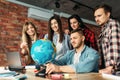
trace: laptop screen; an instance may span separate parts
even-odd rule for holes
[[[10,67],[18,68],[22,66],[21,61],[20,55],[19,52],[9,52],[7,53],[6,54],[8,63]]]

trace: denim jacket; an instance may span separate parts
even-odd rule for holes
[[[98,72],[98,66],[99,56],[98,52],[91,48],[87,46],[85,46],[81,53],[81,56],[79,58],[79,63],[75,64],[73,64],[74,57],[75,51],[75,49],[67,51],[67,54],[66,54],[60,59],[57,61],[55,60],[51,61],[55,64],[63,66],[61,65],[67,65],[71,67],[75,70],[76,73],[80,73],[93,72]]]
[[[60,50],[57,54],[56,52],[56,58],[54,59],[58,60],[59,59],[67,53],[67,49],[68,50],[72,49],[71,42],[70,44],[70,39],[69,35],[64,34],[64,40],[62,41],[62,45],[61,52]],[[58,34],[54,33],[53,40],[54,45],[55,43],[55,47],[57,44],[58,39],[57,41],[58,38]],[[44,37],[44,39],[48,39],[48,35],[47,33]]]

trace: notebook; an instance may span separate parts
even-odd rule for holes
[[[9,68],[12,69],[23,69],[22,63],[21,62],[21,58],[19,52],[7,52],[6,54]]]

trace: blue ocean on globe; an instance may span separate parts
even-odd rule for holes
[[[38,41],[34,42],[31,48],[31,54],[32,58],[35,62],[36,63],[42,65],[40,64],[45,64],[47,62],[52,60],[55,56],[55,47],[51,41],[43,39],[39,39],[41,40],[36,40]]]

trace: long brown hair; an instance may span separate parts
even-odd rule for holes
[[[54,32],[51,27],[51,20],[55,19],[57,21],[59,30],[58,29],[59,36],[60,34],[59,39],[60,44],[62,42],[64,38],[64,34],[62,30],[62,25],[60,17],[56,15],[55,15],[53,16],[49,19],[48,26],[48,39],[52,41],[53,41],[53,38]]]
[[[26,42],[28,45],[27,49],[28,57],[28,61],[25,63],[28,64],[33,63],[33,61],[30,55],[30,50],[32,45],[32,41],[35,42],[36,41],[38,36],[37,33],[37,29],[35,25],[31,22],[27,22],[23,25],[22,34],[22,42]],[[28,26],[30,25],[34,28],[35,32],[33,39],[33,41],[27,33],[28,27]]]
[[[70,24],[70,20],[74,18],[80,23],[79,27],[77,28],[85,29],[83,28],[87,28],[86,27],[80,16],[76,14],[71,15],[68,19],[68,26],[70,31],[72,31],[73,30]]]
[[[27,33],[28,26],[30,25],[34,28],[35,32],[33,40],[34,41],[38,40],[37,39],[37,29],[35,25],[31,22],[27,22],[23,25],[22,34],[22,42],[25,42],[29,44],[29,49],[31,46],[30,44],[33,44],[31,43],[32,41],[30,37]]]

